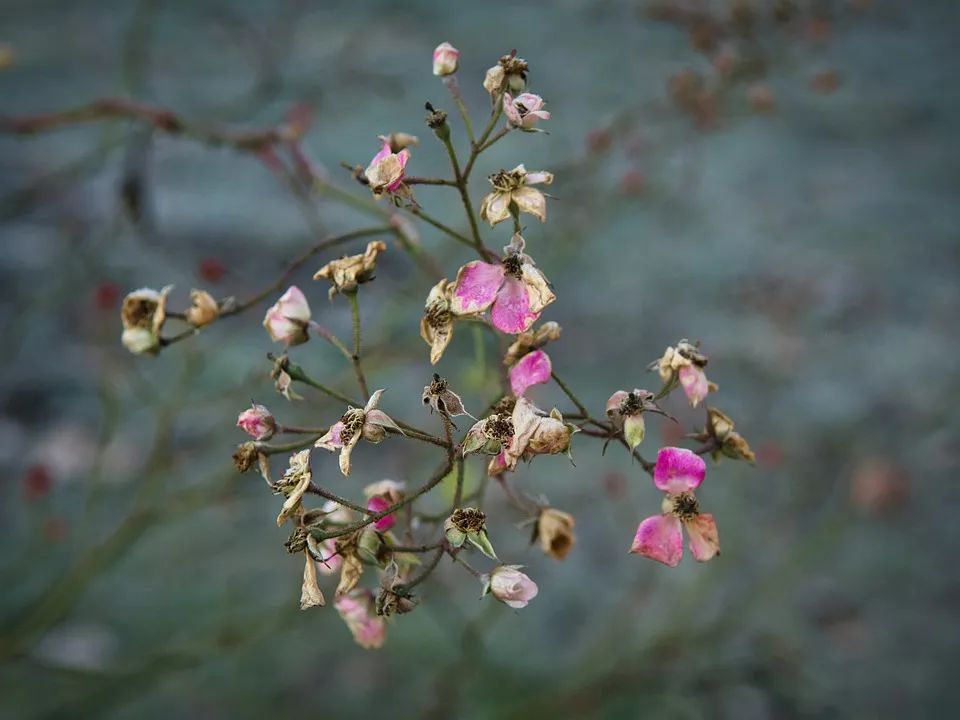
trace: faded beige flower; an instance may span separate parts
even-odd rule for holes
[[[548,414],[538,408],[525,398],[520,396],[516,401],[511,418],[514,434],[509,444],[505,446],[503,456],[505,469],[513,470],[521,459],[528,460],[535,455],[569,453],[572,435],[578,431],[577,427],[564,421],[560,412],[555,409]]]
[[[573,530],[575,523],[575,518],[570,514],[550,507],[541,509],[535,528],[534,536],[544,553],[558,560],[564,560],[576,543],[576,537]]]
[[[561,326],[553,320],[545,323],[535,330],[531,329],[518,335],[505,354],[503,364],[507,366],[513,366],[525,355],[544,346],[549,342],[559,339],[561,332]]]
[[[378,408],[379,401],[384,389],[375,391],[363,409],[348,407],[338,422],[331,426],[325,435],[316,441],[315,446],[334,452],[339,451],[339,465],[343,475],[349,476],[351,467],[350,457],[353,449],[362,437],[369,442],[377,444],[385,438],[387,428],[403,434],[403,432],[389,416]]]
[[[430,407],[432,412],[436,412],[447,415],[449,417],[465,415],[472,417],[466,410],[460,397],[450,389],[448,381],[434,372],[433,379],[429,385],[424,387],[422,402]]]
[[[516,57],[516,50],[501,57],[496,65],[487,70],[483,83],[484,88],[493,98],[508,90],[514,93],[522,92],[525,86],[526,76],[529,69],[528,63],[521,58]]]
[[[706,432],[715,442],[717,449],[712,452],[715,460],[719,453],[735,459],[741,459],[751,463],[755,462],[756,458],[748,443],[739,433],[734,430],[735,425],[731,418],[715,407],[707,407],[708,418]]]
[[[309,551],[305,551],[305,563],[301,593],[300,604],[301,611],[312,607],[325,605],[325,598],[318,584],[317,569],[315,561]]]
[[[347,256],[329,262],[314,274],[314,281],[324,277],[333,283],[328,295],[331,299],[339,293],[345,293],[354,292],[361,283],[371,280],[376,268],[376,259],[378,255],[386,250],[386,244],[381,241],[370,241],[363,254]]]
[[[699,351],[699,346],[682,339],[675,347],[667,347],[662,357],[650,365],[651,369],[657,370],[666,387],[672,389],[677,382],[681,385],[692,407],[697,407],[707,396],[709,392],[718,390],[716,384],[708,381],[704,369],[709,359]]]
[[[156,354],[161,346],[160,332],[166,319],[166,303],[173,286],[166,286],[160,291],[144,288],[129,293],[124,299],[121,310],[121,318],[123,327],[122,344],[133,354]]]
[[[528,172],[522,163],[510,171],[501,170],[488,177],[494,190],[483,199],[480,210],[480,217],[492,226],[510,218],[512,206],[517,213],[521,212],[531,214],[542,222],[546,221],[546,196],[541,192],[531,186],[539,184],[552,184],[554,174],[544,171]]]
[[[188,322],[196,327],[201,327],[211,323],[219,317],[220,311],[219,303],[207,292],[202,290],[193,289],[190,294],[192,305],[186,312],[186,318]]]
[[[424,313],[420,323],[420,336],[431,348],[430,356],[431,364],[436,364],[451,341],[453,332],[453,315],[450,309],[453,286],[444,278],[432,288],[426,301]]]
[[[302,498],[311,484],[310,455],[310,450],[306,449],[292,455],[289,461],[289,466],[277,486],[277,491],[285,495],[286,499],[277,518],[277,526],[281,526],[290,516],[297,513],[300,509]]]

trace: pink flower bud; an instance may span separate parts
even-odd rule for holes
[[[530,130],[541,120],[546,120],[550,119],[550,113],[543,109],[545,103],[540,96],[530,93],[523,93],[515,97],[506,92],[503,99],[503,109],[510,126],[525,130]]]
[[[518,609],[525,607],[538,593],[538,586],[528,576],[520,571],[520,566],[512,566],[508,565],[495,568],[490,574],[488,582],[488,591],[493,594],[495,598],[513,608]]]
[[[457,71],[460,52],[448,42],[444,42],[437,46],[433,53],[433,75],[442,77],[450,75]]]
[[[382,495],[375,495],[369,498],[367,505],[367,509],[373,513],[379,513],[391,507],[391,504],[387,498]],[[375,522],[372,527],[380,532],[385,532],[391,529],[395,525],[396,519],[395,514],[388,514]]]
[[[269,439],[276,433],[276,423],[274,417],[265,406],[253,403],[252,407],[242,412],[238,417],[237,422],[237,426],[256,440],[260,441]]]
[[[302,344],[308,340],[307,328],[311,318],[311,313],[309,305],[302,291],[296,286],[291,286],[272,307],[268,309],[263,324],[271,338],[275,342],[281,342],[288,346]]]

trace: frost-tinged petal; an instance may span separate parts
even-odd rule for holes
[[[673,494],[695,490],[705,479],[706,465],[703,459],[690,450],[676,447],[666,447],[659,450],[654,471],[654,484],[660,490]]]
[[[496,297],[498,291],[503,283],[504,269],[502,265],[486,263],[481,261],[472,261],[463,266],[458,274],[451,300],[451,310],[454,314],[461,315],[475,314],[483,311],[490,307]]]
[[[525,331],[531,327],[538,317],[539,313],[531,311],[529,294],[526,286],[523,282],[508,276],[496,296],[491,313],[491,323],[500,331],[511,334],[517,334]]]
[[[714,515],[706,513],[702,513],[684,523],[686,529],[689,536],[689,544],[691,552],[696,560],[702,562],[708,561],[720,553],[719,540]]]
[[[530,386],[548,382],[553,368],[549,356],[543,350],[538,350],[525,355],[509,372],[512,391],[518,397],[522,396]]]
[[[683,554],[681,523],[676,517],[665,515],[657,515],[646,518],[638,527],[630,552],[652,559],[672,567],[678,566]]]

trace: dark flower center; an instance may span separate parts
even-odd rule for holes
[[[689,492],[683,492],[673,497],[673,515],[683,521],[687,521],[691,520],[700,514],[699,509],[699,504],[693,493]]]
[[[451,517],[452,524],[460,531],[466,533],[477,533],[484,529],[485,519],[485,515],[481,510],[474,508],[457,508]]]
[[[483,428],[483,432],[488,438],[501,441],[507,440],[513,437],[514,433],[514,425],[510,419],[496,415],[491,415],[486,421]]]

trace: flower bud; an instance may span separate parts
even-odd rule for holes
[[[383,542],[378,532],[374,529],[368,526],[361,531],[357,546],[357,554],[364,563],[371,565],[379,565],[381,552],[383,548]]]
[[[306,342],[309,338],[307,330],[311,317],[310,307],[302,291],[297,286],[291,286],[267,312],[263,324],[273,342],[281,342],[288,346],[298,345]]]
[[[544,553],[558,560],[563,560],[574,546],[576,542],[576,538],[573,529],[575,522],[574,517],[568,513],[552,508],[543,508],[540,513],[535,528],[535,537]]]
[[[253,403],[252,407],[242,412],[238,417],[236,425],[257,441],[269,440],[275,433],[277,428],[274,417],[265,406]]]
[[[520,566],[497,566],[490,574],[483,594],[492,593],[495,598],[513,608],[518,609],[525,607],[538,593],[538,587],[528,576],[520,571]]]
[[[443,42],[434,49],[433,56],[433,75],[443,77],[456,73],[458,67],[460,52],[448,42]]]
[[[186,320],[196,327],[201,327],[215,321],[218,317],[220,313],[220,308],[218,303],[208,292],[200,290],[192,289],[191,294],[192,305],[186,312]]]

